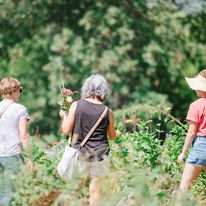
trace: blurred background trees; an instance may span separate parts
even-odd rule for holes
[[[194,92],[189,89],[184,79],[184,75],[190,77],[206,67],[206,20],[206,8],[204,4],[197,3],[200,9],[192,10],[187,8],[187,1],[171,1],[122,0],[118,1],[112,0],[103,1],[99,0],[94,1],[90,0],[31,0],[0,0],[0,78],[10,75],[20,79],[24,87],[24,93],[21,100],[29,109],[32,117],[31,128],[34,132],[38,126],[42,134],[57,131],[59,119],[58,114],[59,85],[64,81],[66,86],[76,91],[80,91],[81,86],[85,78],[94,73],[99,73],[105,76],[109,83],[111,93],[107,103],[113,108],[121,108],[136,104],[165,105],[172,105],[172,114],[183,120],[190,102],[194,100],[195,96]]]

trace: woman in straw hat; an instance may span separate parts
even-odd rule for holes
[[[189,127],[188,131],[182,151],[178,158],[178,162],[182,162],[182,161],[188,150],[191,144],[193,143],[193,146],[189,154],[184,170],[179,188],[181,192],[185,192],[189,189],[193,182],[193,181],[197,179],[201,171],[206,169],[206,69],[200,72],[195,78],[185,78],[188,84],[191,89],[195,90],[198,98],[197,100],[190,104],[186,119],[189,123]]]

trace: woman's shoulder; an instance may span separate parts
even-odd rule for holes
[[[198,99],[194,101],[189,105],[198,106],[205,106],[206,104],[206,98],[198,98]]]
[[[28,119],[29,121],[30,117],[27,107],[22,104],[18,103],[16,103],[16,111],[19,111],[17,113],[20,118]]]
[[[24,105],[20,103],[15,102],[15,106],[19,108],[20,109],[26,109],[27,111],[27,107]]]
[[[29,116],[29,113],[27,107],[22,104],[18,103],[15,102],[13,105],[13,110],[14,110],[20,115],[28,114],[26,115]]]
[[[5,107],[8,105],[9,107],[11,105],[13,108],[18,109],[27,109],[25,105],[24,107],[24,105],[14,101],[8,100],[3,100],[1,101],[0,102],[0,106]]]
[[[28,110],[24,105],[13,101],[7,100],[9,101],[5,100],[4,100],[0,102],[0,112],[4,111],[4,110],[10,112],[8,113],[13,114],[14,117],[21,117],[25,116],[28,120],[29,119],[29,115]],[[6,107],[6,110],[5,109]]]

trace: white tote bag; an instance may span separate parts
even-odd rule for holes
[[[57,167],[57,170],[59,175],[62,179],[66,180],[70,179],[73,175],[73,173],[77,167],[78,158],[79,154],[79,152],[78,150],[67,145],[66,146],[63,155]]]
[[[72,148],[70,145],[70,141],[68,145],[66,145],[66,146],[62,157],[57,167],[57,170],[59,175],[62,179],[66,180],[70,179],[73,175],[74,171],[78,169],[78,165],[79,149]],[[86,142],[99,124],[105,115],[108,109],[107,106],[105,109],[98,119],[89,132],[84,139],[80,145],[80,147],[83,147]]]

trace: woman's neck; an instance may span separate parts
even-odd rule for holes
[[[15,100],[15,98],[9,95],[3,96],[3,99],[6,100],[11,100],[17,102],[17,100]]]
[[[84,99],[90,102],[98,104],[102,104],[102,100],[101,102],[97,97],[89,97]]]

